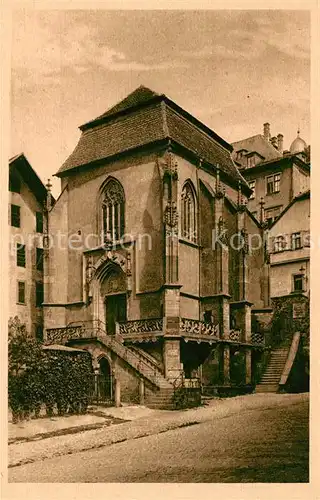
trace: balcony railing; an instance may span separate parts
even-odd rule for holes
[[[264,334],[260,332],[252,332],[251,335],[251,343],[253,344],[264,345],[265,343],[265,341]]]
[[[48,344],[56,344],[54,343],[62,344],[66,342],[71,339],[91,338],[95,337],[100,334],[105,334],[105,327],[104,323],[99,320],[92,320],[90,321],[78,322],[74,322],[69,324],[65,327],[55,328],[50,328],[46,330],[47,339],[46,342]]]
[[[236,342],[240,342],[241,340],[242,333],[241,330],[237,329],[231,329],[229,333],[229,339]]]
[[[158,332],[163,332],[163,318],[150,318],[148,319],[144,319],[127,321],[118,323],[119,331],[120,335],[127,335],[143,333]]]
[[[47,336],[46,344],[62,344],[72,339],[83,339],[94,338],[98,336],[107,334],[105,324],[99,320],[94,320],[90,321],[69,323],[66,327],[52,328],[46,330]],[[164,333],[164,325],[163,318],[148,318],[150,319],[134,320],[117,323],[117,331],[119,338],[133,335],[137,335],[147,333]],[[209,336],[217,340],[220,338],[219,329],[219,325],[216,325],[202,321],[185,318],[180,318],[180,333],[192,336]],[[265,343],[264,335],[259,332],[252,332],[249,343],[263,346]],[[229,333],[229,340],[232,342],[244,342],[242,338],[242,331],[238,329],[232,329]]]
[[[215,325],[211,323],[208,323],[203,321],[184,318],[180,318],[180,332],[184,332],[188,334],[201,335],[206,335],[214,337],[219,339],[219,325]]]

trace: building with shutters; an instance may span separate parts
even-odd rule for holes
[[[9,206],[8,221],[10,229],[9,234],[9,317],[18,316],[22,323],[26,325],[27,332],[41,339],[43,334],[43,314],[42,310],[43,294],[43,234],[45,222],[44,209],[47,202],[47,190],[41,181],[23,153],[9,159]]]
[[[234,143],[232,156],[241,173],[247,181],[252,191],[248,204],[248,208],[259,221],[272,224],[280,214],[296,196],[310,188],[310,161],[308,157],[307,144],[300,136],[299,130],[296,138],[292,143],[289,150],[283,150],[283,134],[271,137],[269,122],[263,125],[263,133]]]
[[[309,297],[310,293],[310,199],[310,189],[295,197],[269,229],[269,235],[270,277],[270,295],[271,299],[303,294]]]

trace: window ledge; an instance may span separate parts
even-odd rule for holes
[[[179,243],[183,243],[187,245],[195,248],[199,248],[200,246],[199,244],[186,239],[182,237],[179,238]]]

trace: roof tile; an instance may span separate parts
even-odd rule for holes
[[[76,147],[56,174],[60,177],[74,168],[107,158],[140,146],[146,145],[158,140],[170,138],[175,142],[193,152],[204,160],[214,165],[219,164],[220,169],[236,181],[246,182],[235,165],[231,157],[230,151],[207,133],[204,125],[192,123],[187,117],[183,116],[184,110],[179,111],[179,107],[165,97],[143,87],[139,87],[138,89],[98,119],[108,117],[106,123],[95,124],[96,118],[89,126],[84,128],[82,134]],[[125,114],[118,112],[128,110]],[[156,96],[161,98],[155,101]],[[134,109],[130,110],[134,105]]]

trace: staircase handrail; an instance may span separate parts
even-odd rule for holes
[[[145,352],[139,348],[140,347],[130,345],[130,347],[127,347],[133,352],[135,352],[136,351],[140,356],[144,358],[146,362],[150,364],[152,367],[156,367],[162,374],[163,372],[163,367],[159,361],[154,358],[150,354]]]
[[[88,321],[70,322],[65,328],[65,333],[64,337],[65,341],[73,339],[72,337],[68,336],[68,331],[75,329],[76,330],[81,330],[77,332],[77,336],[73,338],[74,339],[81,338],[95,338],[105,345],[109,347],[125,361],[129,363],[135,369],[155,385],[159,387],[161,386],[161,382],[171,385],[164,377],[159,368],[150,366],[143,357],[134,352],[124,345],[113,336],[107,334],[104,323],[99,320],[90,320]],[[150,369],[154,371],[150,374]],[[122,338],[118,333],[117,336]]]
[[[292,341],[290,347],[285,365],[281,376],[279,384],[280,386],[284,386],[287,382],[289,376],[295,359],[298,351],[301,336],[301,332],[295,332],[293,335]]]

